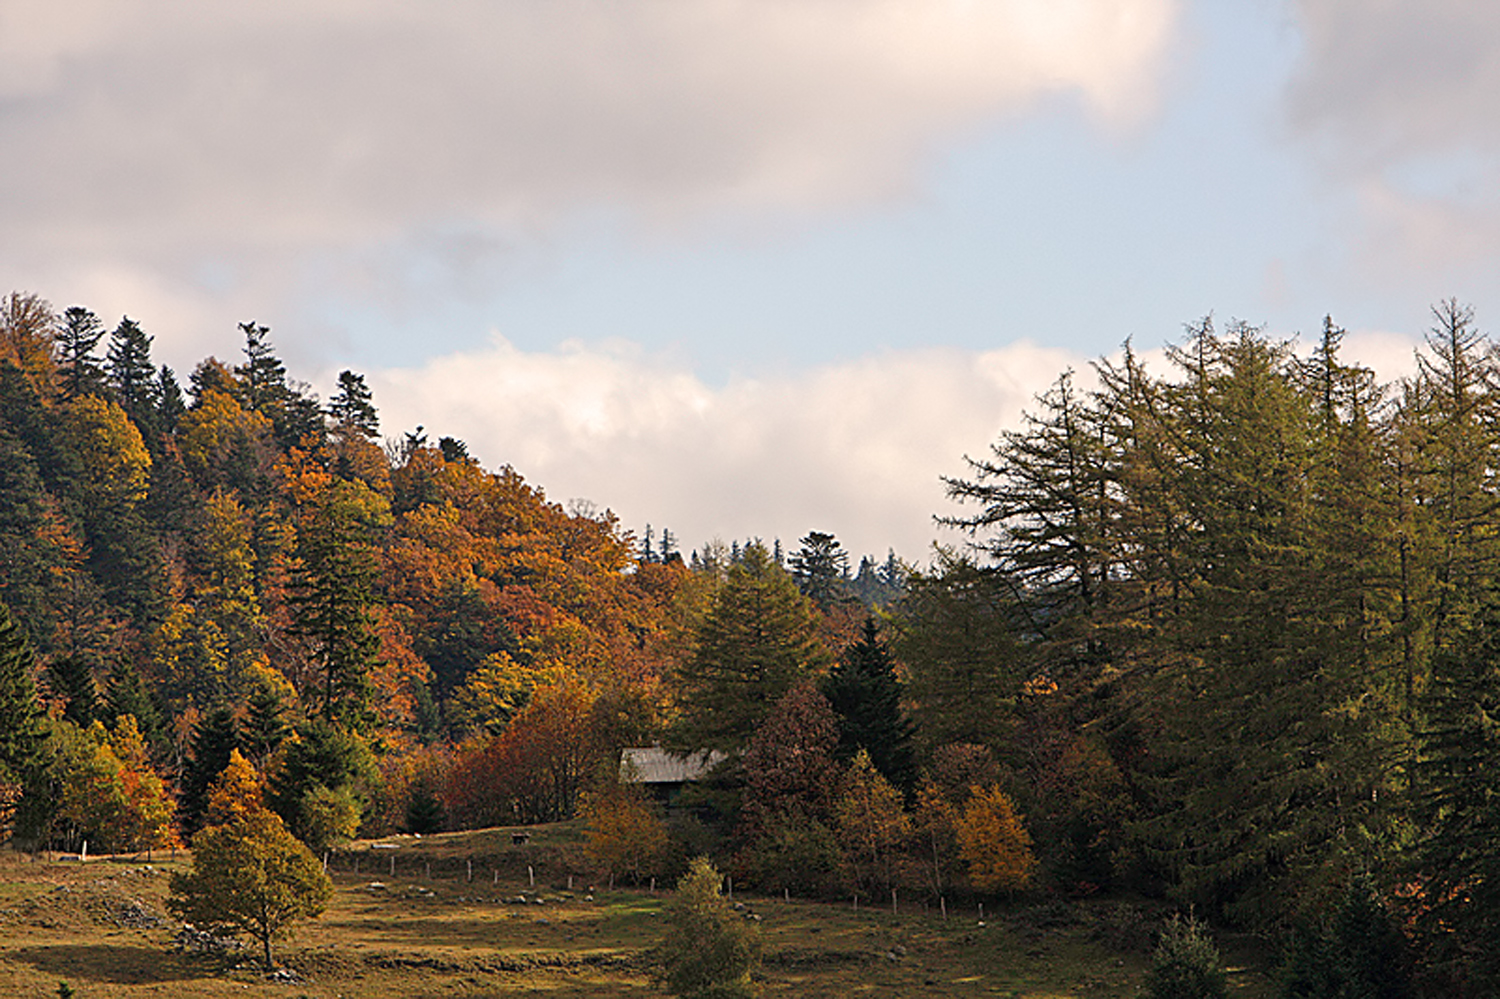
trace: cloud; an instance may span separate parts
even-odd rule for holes
[[[456,0],[446,3],[275,0],[232,6],[153,0],[7,0],[0,18],[0,265],[60,281],[95,267],[129,267],[172,275],[183,298],[222,300],[226,293],[196,272],[204,255],[227,262],[232,286],[288,287],[290,261],[411,243],[418,253],[434,229],[539,233],[579,209],[605,208],[649,225],[672,226],[707,215],[820,210],[904,192],[934,145],[1049,94],[1072,95],[1103,122],[1126,121],[1149,103],[1155,71],[1172,26],[1175,0],[636,0]]]
[[[985,353],[938,349],[889,353],[784,377],[735,380],[712,388],[670,360],[622,343],[602,348],[573,344],[552,352],[524,353],[497,335],[488,349],[435,359],[422,367],[370,375],[386,434],[396,436],[422,421],[430,438],[458,436],[487,467],[509,464],[559,502],[581,497],[613,510],[633,529],[669,527],[690,548],[716,538],[777,537],[790,544],[810,530],[831,530],[852,552],[883,556],[889,547],[908,559],[924,561],[934,538],[933,514],[956,511],[944,497],[939,476],[964,472],[963,454],[982,455],[1002,427],[1015,425],[1023,408],[1078,357],[1023,342]]]
[[[1419,271],[1450,276],[1465,265],[1500,257],[1500,86],[1500,7],[1463,0],[1300,0],[1296,5],[1305,46],[1286,94],[1286,119],[1293,135],[1309,144],[1327,177],[1349,190],[1366,231],[1351,241],[1362,263],[1383,278]]]

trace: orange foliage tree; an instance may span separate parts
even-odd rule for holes
[[[996,785],[985,787],[974,787],[969,801],[955,823],[961,857],[968,866],[970,881],[978,889],[989,892],[1011,892],[1026,888],[1036,864],[1031,848],[1031,839],[1011,801]]]
[[[533,823],[566,819],[574,813],[580,792],[599,760],[598,744],[589,723],[595,694],[579,680],[570,679],[535,690],[530,701],[500,736],[477,742],[458,759],[447,778],[446,802],[451,817],[461,826],[470,828],[514,822]]]

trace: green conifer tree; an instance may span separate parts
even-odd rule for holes
[[[859,640],[847,648],[823,684],[824,692],[840,720],[839,757],[844,760],[850,760],[862,749],[868,752],[872,763],[885,779],[906,793],[913,791],[916,778],[915,758],[912,746],[913,727],[901,708],[902,684],[896,674],[894,660],[879,634],[874,617],[867,617]]]
[[[760,722],[798,680],[822,673],[831,658],[817,636],[817,611],[780,567],[776,566],[763,544],[748,544],[732,567],[699,631],[695,654],[676,673],[677,696],[683,715],[676,741],[691,749],[711,748],[732,752],[742,752]]]
[[[43,713],[37,698],[34,676],[37,668],[35,655],[23,628],[4,604],[0,602],[0,823],[14,822],[15,834],[25,840],[35,840],[45,827],[51,803],[42,788],[47,764],[46,736],[42,727]]]

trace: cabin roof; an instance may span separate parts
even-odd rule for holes
[[[621,763],[621,776],[623,780],[646,784],[686,783],[700,778],[727,757],[725,753],[709,750],[682,755],[674,754],[660,746],[624,748]]]

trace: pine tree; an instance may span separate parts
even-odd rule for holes
[[[825,611],[848,597],[848,554],[832,534],[814,531],[800,539],[801,547],[790,558],[791,574],[800,591]]]
[[[377,412],[372,402],[372,395],[365,382],[364,376],[345,369],[338,377],[338,390],[328,407],[328,413],[337,427],[372,439],[378,437],[379,425]]]

